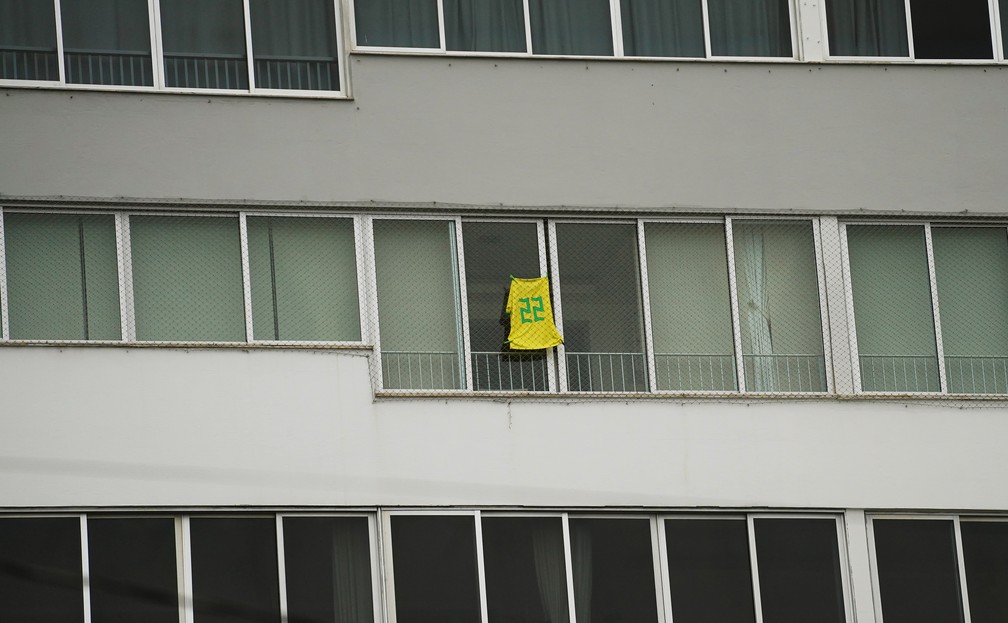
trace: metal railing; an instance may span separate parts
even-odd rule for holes
[[[338,63],[335,58],[312,57],[256,56],[254,60],[255,83],[257,88],[274,89],[335,91],[340,89]]]
[[[746,390],[752,392],[825,392],[827,388],[824,357],[818,354],[752,354],[743,356],[746,384]]]
[[[948,391],[952,393],[973,394],[1008,394],[1008,357],[1002,357],[946,356],[945,362]]]
[[[647,376],[647,367],[643,353],[578,353],[566,352],[568,390],[572,391],[591,392],[644,392],[648,391]]]
[[[872,392],[939,392],[940,388],[937,360],[936,356],[910,356],[872,355],[859,355],[860,370],[862,390]]]
[[[164,66],[166,85],[170,87],[185,88],[204,88],[242,90],[248,90],[248,68],[246,58],[242,55],[164,54]]]
[[[473,352],[471,356],[474,387],[476,391],[549,391],[548,370],[548,359],[543,352],[520,353],[514,352]]]
[[[85,50],[64,50],[66,78],[68,83],[128,86],[153,86],[153,65],[150,52],[140,51]]]
[[[737,386],[734,356],[721,354],[671,354],[655,353],[655,365],[657,389],[667,391],[735,391]]]
[[[12,46],[0,47],[0,78],[5,79],[59,81],[59,74],[58,58],[55,50]]]
[[[457,352],[426,352],[382,351],[381,355],[383,379],[383,388],[390,389],[432,390],[457,389],[462,387],[460,380],[460,358]]]

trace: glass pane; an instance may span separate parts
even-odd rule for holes
[[[575,602],[575,609],[578,621],[632,621],[636,623],[656,623],[658,619],[650,521],[646,519],[569,519]]]
[[[424,48],[439,48],[440,43],[437,0],[355,0],[354,5],[357,38],[356,43],[362,46],[376,46]]]
[[[84,619],[80,521],[78,517],[59,518],[0,518],[0,620],[54,623],[79,623]]]
[[[647,223],[645,227],[647,262],[652,328],[658,389],[686,391],[732,391],[737,389],[725,236],[723,224],[708,224]],[[566,300],[564,308],[566,328]]]
[[[992,36],[988,0],[958,0],[953,4],[923,0],[910,0],[910,5],[915,57],[921,59],[993,59]]]
[[[426,220],[408,221],[377,219],[374,223],[374,239],[383,378],[386,389],[455,389],[461,387],[460,311],[453,222]]]
[[[474,518],[470,516],[396,516],[391,517],[392,542],[394,566],[395,613],[398,623],[480,623],[481,619],[477,566]]]
[[[563,623],[569,621],[566,573],[562,525],[559,517],[545,518],[483,517],[482,522],[488,615],[489,623],[524,623],[528,622]]]
[[[245,341],[244,312],[239,226],[236,218],[209,217],[131,216],[130,221],[133,281],[137,340],[188,341]]]
[[[280,619],[275,519],[265,518],[194,518],[190,519],[192,560],[193,606],[195,623],[232,623],[237,620],[264,621]]]
[[[248,89],[248,67],[246,57],[244,8],[242,0],[160,0],[160,10],[165,80],[167,87],[229,89]]]
[[[755,623],[755,619],[747,524],[745,518],[733,519],[665,519],[665,527],[670,586],[669,584],[674,623],[704,623],[715,621],[722,623]]]
[[[918,392],[940,391],[924,228],[919,226],[866,226],[847,226],[847,237],[850,260],[850,273],[862,385],[863,391]]]
[[[510,332],[510,319],[504,312],[510,285],[510,277],[528,278],[541,276],[537,228],[535,223],[464,222],[463,227],[463,238],[470,337],[474,382],[476,390],[518,390],[543,391],[548,389],[547,366],[548,359],[543,351],[510,351],[505,343]]]
[[[608,0],[528,0],[531,28],[532,46],[534,54],[613,56],[612,36],[612,27]]]
[[[88,518],[89,572],[92,620],[97,623],[139,621],[154,623],[179,623],[179,600],[176,561],[175,522],[170,518],[116,518],[112,519]]]
[[[792,57],[791,36],[791,24],[789,0],[708,0],[709,23],[712,55],[717,56],[774,57]]]
[[[43,0],[0,0],[0,79],[42,80],[59,81],[54,3]]]
[[[706,57],[702,8],[701,0],[621,0],[621,18],[623,30],[624,54],[630,56],[673,57]]]
[[[829,34],[829,53],[834,56],[864,56],[905,57],[909,55],[905,6],[904,0],[826,0],[827,22]]]
[[[283,522],[285,571],[286,575],[288,622],[293,623],[310,623],[328,621],[343,623],[365,623],[374,622],[373,591],[369,529],[367,517],[284,517]]]
[[[932,237],[943,346],[949,391],[955,393],[1008,393],[1008,318],[1004,315],[1008,306],[1008,237],[1004,228],[956,228],[934,227]]]
[[[811,620],[820,623],[842,623],[846,621],[836,521],[832,518],[826,519],[754,519],[754,525],[763,620],[778,623],[806,623]]]
[[[60,0],[66,76],[68,83],[139,86],[153,86],[153,77],[147,0]]]
[[[1001,521],[961,521],[961,532],[968,591],[970,615],[972,623],[1002,623],[1008,620],[1008,523]]]
[[[963,622],[953,522],[949,520],[886,520],[874,519],[873,525],[880,597],[885,623],[918,623],[924,621]]]
[[[647,391],[646,366],[643,351],[643,317],[639,271],[636,226],[632,224],[561,223],[556,226],[563,319],[563,334],[566,348],[568,387],[572,391],[605,391],[634,392]]]
[[[87,340],[120,340],[120,323],[117,254],[113,215],[90,215],[20,214],[8,212],[4,214],[10,330],[12,339]]]
[[[340,86],[334,5],[333,0],[250,0],[250,6],[255,83],[257,88],[307,90],[339,90]]]
[[[741,333],[747,391],[790,392],[826,391],[826,381],[816,257],[811,222],[795,221],[772,223],[748,221],[733,221],[733,233]]]
[[[444,0],[445,28],[447,50],[501,52],[526,52],[525,24],[523,2],[519,0]]]
[[[258,340],[322,341],[360,341],[361,337],[353,222],[349,219],[333,218],[300,218],[248,217],[247,222],[254,336]]]

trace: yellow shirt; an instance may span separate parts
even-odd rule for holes
[[[559,334],[554,322],[550,299],[548,279],[544,277],[525,279],[512,277],[505,313],[510,314],[510,330],[508,342],[512,350],[536,350],[554,347],[562,343],[563,339]]]

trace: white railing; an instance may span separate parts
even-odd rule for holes
[[[737,386],[734,356],[721,354],[665,354],[655,353],[655,365],[657,389],[668,391],[736,391]]]
[[[642,353],[576,353],[566,352],[568,390],[573,391],[598,392],[644,392],[648,391],[647,378],[647,365]]]
[[[171,87],[184,88],[203,88],[248,90],[248,66],[245,58],[240,55],[164,54],[166,84]]]
[[[940,388],[937,359],[933,356],[911,356],[873,355],[859,355],[862,390],[872,392],[939,392]]]
[[[150,53],[141,51],[133,52],[101,50],[65,50],[65,69],[68,83],[80,84],[116,85],[127,86],[153,86],[153,67]]]
[[[826,384],[825,363],[822,355],[814,354],[767,354],[757,355],[743,355],[746,384],[746,390],[752,392],[825,392],[827,388]]]
[[[457,352],[425,352],[383,351],[381,355],[384,389],[438,390],[447,389],[458,389],[462,386],[460,382],[460,360]]]
[[[0,78],[5,79],[36,80],[59,81],[58,57],[55,50],[49,50],[42,48],[34,48],[7,46],[0,49]]]
[[[549,391],[549,386],[547,370],[548,360],[544,353],[540,352],[529,353],[473,352],[471,357],[474,387],[476,391]]]
[[[999,357],[945,356],[948,387],[949,393],[978,394],[1008,394],[1008,357]]]
[[[339,82],[338,63],[336,59],[320,57],[285,57],[275,56],[263,57],[254,58],[255,83],[258,88],[298,90],[315,90],[332,91],[339,90]]]

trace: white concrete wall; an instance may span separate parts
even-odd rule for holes
[[[581,400],[574,398],[513,402],[467,399],[372,399],[368,359],[360,354],[308,351],[10,347],[0,350],[0,507],[60,507],[249,505],[443,505],[856,508],[860,509],[1008,509],[1008,454],[1004,449],[1008,426],[1004,403],[923,400],[917,403],[864,400],[683,401],[679,400]]]

